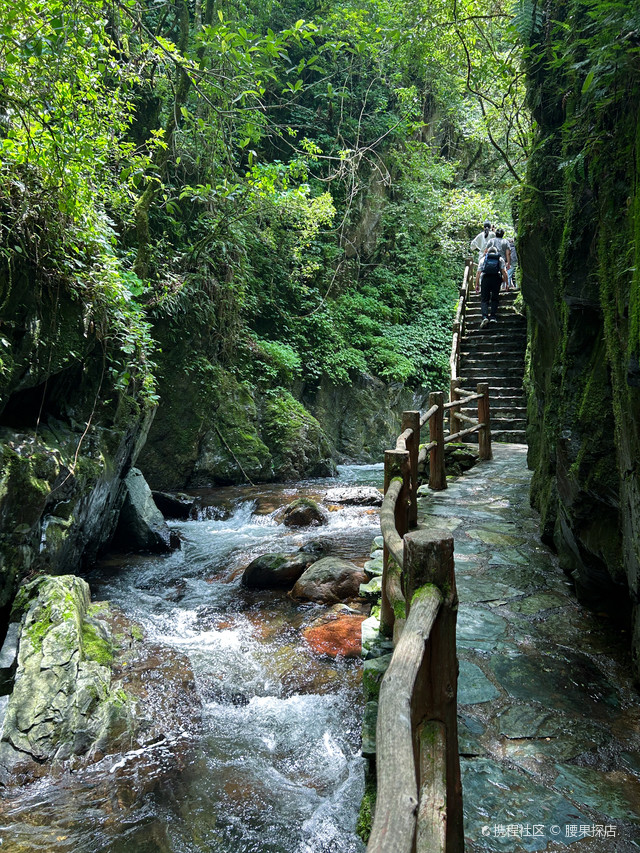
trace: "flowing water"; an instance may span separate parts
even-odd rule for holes
[[[354,830],[364,782],[364,769],[359,747],[362,707],[359,660],[322,658],[311,652],[300,631],[328,609],[322,605],[293,603],[283,591],[247,591],[240,584],[242,569],[257,555],[272,551],[293,551],[311,539],[325,540],[331,552],[363,564],[378,529],[377,510],[355,507],[335,508],[326,527],[292,531],[273,518],[279,507],[302,495],[321,497],[330,486],[382,484],[382,466],[343,466],[337,479],[304,482],[295,486],[229,488],[199,493],[205,508],[202,520],[172,523],[183,538],[182,549],[168,556],[111,558],[95,569],[89,579],[94,598],[111,600],[144,629],[147,639],[187,654],[202,704],[202,722],[198,743],[161,741],[146,749],[106,758],[87,769],[39,781],[6,798],[0,817],[0,846],[5,850],[141,853],[160,851],[227,853],[350,853],[365,850]]]

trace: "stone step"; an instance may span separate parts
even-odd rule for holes
[[[524,366],[523,359],[519,357],[509,356],[501,356],[501,354],[491,353],[481,357],[474,355],[465,359],[464,364],[465,370],[475,370],[480,369],[493,372],[495,369],[517,371],[524,373]]]
[[[514,397],[520,400],[524,400],[524,392],[522,384],[514,383],[512,377],[489,377],[485,379],[478,380],[478,383],[470,378],[462,379],[460,387],[475,393],[476,384],[480,383],[489,385],[489,391],[490,401],[498,398],[502,399]]]
[[[524,364],[513,366],[499,364],[484,364],[480,365],[472,365],[468,366],[463,364],[459,372],[460,377],[474,382],[485,381],[485,377],[498,377],[505,378],[510,377],[521,380],[524,375]]]
[[[461,357],[465,357],[464,353],[469,357],[494,357],[503,355],[518,359],[524,364],[526,349],[526,338],[521,343],[515,340],[507,331],[498,333],[493,330],[488,334],[483,330],[474,336],[463,340],[461,348]]]
[[[498,397],[503,398],[511,397],[525,401],[525,396],[523,387],[521,383],[513,382],[511,377],[501,379],[493,377],[493,381],[489,381],[489,395],[491,400]],[[465,379],[461,378],[460,387],[465,390],[475,393],[477,383],[469,378]]]
[[[504,322],[508,322],[516,326],[526,328],[526,319],[520,315],[506,309],[502,310],[498,307],[497,317]],[[482,319],[482,314],[480,309],[474,310],[467,312],[465,316],[465,325],[469,325],[478,322]]]
[[[460,350],[460,359],[471,358],[493,358],[496,353],[496,349],[490,345],[492,343],[486,339],[470,342],[470,345]],[[508,346],[505,341],[505,345],[499,348],[500,354],[507,358],[516,358],[520,361],[524,361],[525,349],[515,346]]]
[[[463,337],[461,343],[469,341],[476,342],[480,340],[484,342],[488,342],[499,336],[507,336],[513,346],[519,346],[524,349],[526,346],[526,329],[512,327],[507,323],[498,321],[492,325],[491,323],[480,329],[480,321],[474,326],[467,326]]]
[[[526,319],[523,315],[516,312],[509,306],[503,303],[498,303],[498,312],[504,317],[508,317],[526,326]],[[481,316],[482,310],[480,305],[472,307],[469,307],[465,313],[465,319],[467,322],[471,319],[476,318]]]
[[[511,330],[503,324],[503,326],[498,321],[494,324],[489,324],[483,328],[469,328],[460,343],[464,346],[468,342],[476,343],[480,341],[490,346],[488,342],[500,339],[507,339],[512,346],[521,345],[524,349],[526,346],[526,330]]]
[[[526,444],[526,432],[523,430],[502,430],[494,432],[492,429],[492,441],[522,444]]]
[[[509,365],[506,363],[506,359],[500,359],[498,351],[492,355],[490,360],[484,361],[478,358],[472,358],[470,366],[467,360],[462,361],[461,370],[465,370],[468,366],[474,370],[477,370],[486,367],[485,373],[493,373],[493,366],[494,364],[502,370],[504,366],[505,371]],[[517,368],[522,373],[524,373],[524,358],[519,359],[515,359],[515,364],[512,365],[512,368]]]

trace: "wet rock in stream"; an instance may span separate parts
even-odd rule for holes
[[[114,546],[124,550],[145,551],[157,553],[168,552],[180,546],[180,540],[176,532],[171,530],[166,524],[163,516],[153,499],[151,491],[140,470],[132,468],[125,479],[125,496],[114,538]]]
[[[346,560],[336,557],[325,557],[315,563],[305,571],[289,594],[292,599],[313,601],[321,603],[333,603],[357,597],[359,593],[360,584],[366,583],[367,577],[363,570]]]
[[[241,579],[243,586],[254,589],[289,588],[297,581],[306,569],[325,555],[327,546],[322,543],[313,541],[306,544],[293,554],[287,554],[280,552],[263,554],[252,561],[244,571]]]
[[[381,506],[383,501],[383,495],[381,491],[374,487],[369,487],[362,486],[358,487],[348,487],[334,488],[327,491],[323,501],[328,504],[334,504],[356,506]]]
[[[189,662],[176,651],[146,645],[141,630],[107,604],[91,604],[87,582],[73,575],[55,577],[41,576],[22,587],[13,612],[21,621],[15,686],[8,700],[0,744],[0,774],[7,789],[47,775],[67,765],[77,769],[106,755],[147,746],[173,735],[183,737],[194,731],[200,721],[200,706]]]
[[[299,527],[322,526],[327,524],[329,516],[326,510],[310,498],[305,497],[296,499],[283,510],[279,518],[286,527]]]
[[[333,611],[318,619],[309,627],[304,630],[303,636],[315,653],[332,657],[360,657],[362,652],[362,636],[361,625],[366,617],[365,615]]]

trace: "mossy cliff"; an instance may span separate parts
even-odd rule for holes
[[[335,470],[329,443],[318,421],[285,388],[263,389],[258,382],[243,381],[212,359],[173,349],[161,358],[160,405],[146,444],[140,456],[139,465],[151,487],[160,489],[194,488],[236,483],[294,479],[306,476],[327,476]]]
[[[528,308],[530,342],[529,457],[534,473],[531,499],[542,514],[542,537],[556,547],[564,568],[573,575],[579,595],[590,604],[614,609],[618,616],[626,610],[635,627],[633,643],[636,671],[640,677],[639,571],[640,567],[640,435],[640,257],[640,71],[637,30],[631,27],[623,4],[573,2],[546,4],[544,17],[533,9],[529,34],[528,73],[529,102],[537,125],[537,137],[524,186],[520,211],[519,242],[523,295]]]
[[[362,376],[351,386],[337,386],[324,379],[318,387],[306,388],[303,383],[294,381],[278,386],[278,377],[263,375],[257,363],[250,377],[242,378],[242,369],[226,367],[205,354],[206,348],[193,341],[189,349],[163,342],[160,356],[160,404],[138,464],[152,488],[163,489],[195,488],[251,481],[255,482],[329,476],[335,472],[335,461],[379,462],[399,431],[401,409],[420,407],[424,395],[416,402],[415,395],[400,384],[389,385],[371,376]]]
[[[122,479],[135,460],[153,415],[153,405],[138,394],[133,382],[127,387],[117,388],[113,357],[95,324],[86,323],[86,307],[66,281],[49,278],[25,262],[25,266],[0,273],[0,292],[3,304],[0,332],[0,615],[7,610],[21,578],[40,572],[77,571],[85,560],[94,556],[113,534],[124,494]]]

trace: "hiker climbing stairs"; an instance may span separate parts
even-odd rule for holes
[[[475,389],[477,382],[488,382],[490,387],[491,417],[491,431],[493,440],[525,444],[526,406],[523,385],[526,345],[526,319],[516,311],[514,305],[517,293],[513,291],[500,293],[497,321],[481,327],[480,295],[471,292],[466,312],[465,328],[460,347],[460,363],[459,374],[461,387]],[[471,415],[473,411],[462,408],[463,413]]]

